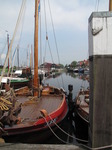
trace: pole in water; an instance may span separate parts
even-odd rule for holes
[[[68,95],[68,101],[69,113],[69,117],[71,117],[73,112],[73,105],[74,107],[73,96],[72,92],[73,90],[73,85],[68,85],[69,94]]]

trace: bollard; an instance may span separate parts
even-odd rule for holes
[[[74,108],[73,95],[72,93],[73,89],[73,85],[68,85],[69,94],[68,95],[68,101],[69,113],[69,117],[72,117],[73,112]]]

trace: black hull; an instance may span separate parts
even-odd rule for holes
[[[77,112],[75,114],[75,121],[76,133],[75,133],[77,138],[87,141],[88,141],[88,133],[89,123],[88,123],[83,119],[81,118]],[[87,142],[82,142],[78,140],[79,143],[85,143]]]
[[[10,83],[10,87],[12,87],[14,89],[18,89],[26,86],[31,87],[32,83],[32,80],[24,82],[14,82]]]
[[[46,143],[46,141],[52,136],[56,136],[52,133],[55,132],[55,134],[61,129],[57,129],[59,128],[54,124],[52,126],[51,125],[49,129],[48,125],[46,128],[41,128],[39,131],[39,129],[37,130],[35,126],[35,130],[33,127],[32,130],[33,131],[31,131],[27,133],[26,134],[23,130],[23,134],[21,131],[21,134],[9,135],[10,136],[6,135],[5,137],[5,135],[1,137],[5,140],[6,143],[26,143],[30,144],[28,143],[33,144],[42,144]],[[67,115],[68,111],[65,115],[65,116],[57,125],[61,127],[63,126],[64,122],[67,117]],[[53,132],[51,130],[52,128]]]
[[[45,140],[49,138],[53,135],[50,129],[48,128],[46,129],[45,129],[41,131],[33,132],[19,135],[15,135],[7,136],[3,137],[6,143],[29,143],[33,144],[34,143],[38,143],[39,144],[44,143]],[[57,129],[55,125],[53,128],[52,126],[53,131],[55,132]]]

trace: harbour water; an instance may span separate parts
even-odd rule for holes
[[[65,72],[61,74],[52,75],[48,78],[47,78],[43,81],[45,85],[46,84],[47,84],[58,87],[60,88],[60,87],[64,88],[67,93],[67,95],[69,94],[68,85],[73,85],[73,92],[72,90],[73,96],[73,100],[75,103],[75,97],[76,97],[78,93],[81,88],[85,88],[85,89],[90,86],[89,85],[88,79],[89,75],[87,74],[81,74],[69,73]],[[77,145],[81,142],[76,140],[77,135],[76,134],[78,133],[78,138],[82,138],[83,140],[87,140],[87,134],[86,136],[84,132],[83,134],[81,127],[79,127],[79,129],[76,128],[76,124],[77,122],[75,121],[74,116],[68,116],[64,122],[62,127],[61,127],[66,133],[66,134],[62,131],[59,129],[56,133],[56,135],[54,135],[49,139],[46,142],[45,140],[45,144],[73,144]],[[79,134],[77,131],[81,132]],[[53,134],[55,134],[54,132]]]

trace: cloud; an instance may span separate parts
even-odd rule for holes
[[[78,51],[81,51],[81,46],[79,48],[80,39],[83,39],[80,44],[83,45],[82,42],[86,43],[82,48],[87,49],[87,43],[85,41],[87,41],[88,31],[88,19],[92,12],[97,10],[96,8],[98,7],[99,12],[101,10],[106,11],[108,8],[108,4],[107,0],[103,0],[99,1],[99,5],[100,6],[96,6],[96,0],[49,0],[51,9],[54,26],[55,29],[58,34],[58,38],[57,39],[61,41],[60,43],[62,44],[62,48],[61,52],[64,52],[64,54],[65,55],[69,50],[71,47],[71,54],[74,54],[74,49],[78,49]],[[3,28],[4,30],[8,30],[9,35],[11,40],[14,31],[21,6],[22,0],[7,0],[3,1],[1,0],[0,3],[0,28]],[[35,0],[27,0],[25,17],[23,23],[23,29],[21,42],[22,42],[20,46],[25,47],[29,44],[33,44],[34,32],[34,18]],[[45,32],[45,20],[44,5],[44,1],[45,1],[46,5],[46,9],[47,27],[49,33],[51,34],[52,27],[51,22],[50,13],[48,9],[48,0],[44,0],[41,0],[41,8],[42,12],[41,16],[42,24],[41,22],[42,35],[44,30]],[[65,57],[63,58],[67,58],[67,56],[63,56]],[[50,43],[53,40],[51,39]],[[77,55],[79,56],[77,58],[82,56]],[[22,27],[22,22],[21,25]]]
[[[56,29],[65,29],[72,30],[70,29],[75,30],[76,29],[82,30],[86,30],[87,26],[88,18],[90,13],[93,9],[93,6],[84,6],[82,5],[81,7],[79,1],[77,0],[66,1],[66,4],[64,0],[58,1],[60,0],[54,0],[50,3],[52,15],[54,24]],[[50,10],[46,9],[46,16],[49,16],[49,19],[47,19],[48,27],[51,28],[51,22],[50,18],[49,11]],[[43,11],[43,15],[44,17],[44,13]]]
[[[79,0],[72,0],[64,2],[66,1],[64,0],[51,0],[50,3],[52,15],[54,19],[53,19],[55,26],[55,28],[62,29],[74,30],[78,30],[82,31],[87,30],[88,23],[88,19],[92,12],[95,11],[95,3],[94,1],[84,0],[85,1]],[[102,5],[99,5],[99,10],[105,10],[105,4],[107,2],[104,0]],[[46,21],[48,21],[48,27],[50,27],[51,29],[50,21],[51,23],[50,18]],[[46,9],[46,16],[49,16],[49,11],[50,10]],[[48,5],[47,2],[46,0],[46,5]],[[44,12],[43,15],[44,17]],[[105,1],[105,3],[104,2]]]
[[[11,36],[13,35],[14,31],[16,25],[20,10],[22,2],[22,0],[10,0],[10,2],[7,0],[6,1],[0,2],[0,20],[1,18],[0,24],[0,28],[4,28],[3,29],[8,31]],[[33,19],[34,15],[33,16],[34,12],[34,1],[27,0],[26,7],[25,6],[26,10],[25,17],[23,22],[21,22],[25,25],[24,29],[25,29],[24,31],[28,32],[31,28],[32,22],[34,22],[34,17]]]
[[[69,29],[69,31],[72,27],[72,30],[87,30],[87,26],[89,15],[90,17],[91,12],[95,10],[95,1],[83,0],[85,1],[79,0],[70,0],[65,2],[65,0],[49,0],[52,14],[54,24],[56,29]],[[0,16],[1,20],[0,27],[3,23],[3,28],[7,29],[11,34],[13,33],[16,23],[20,8],[22,1],[23,0],[10,0],[10,4],[8,0],[6,1],[1,2],[0,11]],[[24,22],[24,31],[26,32],[30,32],[34,27],[34,3],[36,2],[28,0],[27,1],[26,8],[26,12]],[[102,0],[102,4],[100,1],[99,5],[99,9],[102,10],[102,9],[104,10],[106,6],[107,0]],[[43,0],[41,1],[42,7],[41,5],[42,13],[42,19],[44,19],[44,22],[43,20],[42,24],[45,24],[44,3]],[[47,18],[48,29],[51,29],[51,22],[50,18],[51,17]],[[46,0],[47,9],[46,10],[46,15],[47,17],[51,14],[49,14],[48,5],[48,1]],[[15,11],[16,9],[16,13]]]

